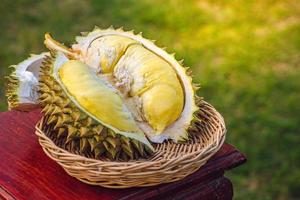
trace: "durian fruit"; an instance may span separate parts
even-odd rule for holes
[[[126,108],[132,115],[137,126],[147,137],[152,143],[162,143],[163,141],[171,139],[175,142],[179,142],[187,140],[190,132],[195,129],[194,125],[201,120],[196,117],[196,113],[199,108],[196,104],[196,92],[197,86],[192,83],[191,73],[189,69],[183,67],[181,62],[176,60],[173,54],[169,54],[163,49],[158,47],[151,41],[142,37],[141,34],[135,35],[132,31],[126,32],[121,29],[116,29],[111,28],[103,30],[96,27],[92,32],[86,33],[76,38],[76,43],[70,48],[65,47],[63,53],[72,59],[81,61],[100,79],[104,81],[109,87],[121,96]],[[46,46],[51,50],[60,50],[63,46],[55,41],[47,34],[45,41]],[[110,123],[113,127],[116,121]],[[108,112],[103,115],[109,115]]]
[[[52,39],[50,35],[46,34],[44,43],[52,53],[46,60],[41,68],[39,92],[40,96],[39,100],[43,108],[45,128],[45,132],[48,132],[50,137],[64,148],[92,157],[122,160],[136,159],[147,156],[154,152],[153,143],[161,143],[167,140],[171,140],[176,143],[186,141],[190,134],[197,132],[197,127],[201,121],[198,116],[199,108],[199,99],[196,95],[197,86],[192,83],[191,73],[189,69],[182,66],[182,62],[176,60],[173,54],[169,54],[164,50],[156,46],[153,42],[131,32],[111,28],[104,30],[97,28],[91,32],[76,38],[76,43],[69,48]]]
[[[103,79],[97,76],[87,65],[80,61],[76,60],[69,60],[62,52],[57,52],[51,57],[47,57],[41,68],[39,91],[40,95],[39,99],[42,107],[46,123],[45,129],[51,129],[51,134],[54,135],[54,140],[63,140],[63,147],[72,151],[76,151],[96,158],[105,157],[112,159],[124,160],[135,159],[142,157],[146,157],[151,154],[154,150],[152,146],[139,127],[137,126],[131,113],[127,110],[120,94]]]
[[[37,91],[38,89],[38,85],[39,69],[46,55],[49,55],[49,53],[42,53],[38,55],[32,54],[29,58],[16,65],[9,66],[13,69],[10,75],[6,77],[7,79],[7,83],[6,94],[8,102],[9,109],[27,110],[36,105],[38,101],[38,95]]]

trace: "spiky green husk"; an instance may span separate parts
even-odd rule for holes
[[[52,63],[54,59],[53,57],[47,57],[44,62],[41,68],[39,90],[40,96],[39,101],[43,108],[42,112],[44,113],[46,126],[45,128],[49,127],[50,133],[56,140],[64,140],[63,146],[74,152],[78,151],[84,155],[92,155],[92,157],[97,158],[106,157],[111,159],[122,160],[136,159],[142,157],[146,157],[152,153],[145,145],[138,141],[120,135],[100,124],[77,108],[74,103],[70,101],[60,86],[52,76]]]
[[[7,80],[6,95],[8,103],[8,106],[10,109],[15,108],[19,106],[19,103],[17,91],[19,86],[19,80],[16,75],[16,71],[14,67],[12,73],[8,76],[6,78]]]

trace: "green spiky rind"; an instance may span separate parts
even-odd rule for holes
[[[16,67],[15,65],[11,65],[13,66],[9,66],[14,69],[13,70],[10,75],[5,77],[7,81],[6,90],[6,94],[9,109],[11,109],[15,108],[19,106],[18,90],[20,83],[18,78],[16,75]]]
[[[69,100],[60,86],[52,76],[52,64],[54,60],[54,53],[52,52],[50,57],[46,58],[41,68],[39,90],[40,96],[39,101],[43,108],[42,112],[44,113],[47,126],[51,126],[52,132],[55,135],[56,139],[60,139],[65,141],[64,146],[69,148],[75,152],[77,151],[82,154],[92,154],[94,158],[106,157],[113,160],[125,160],[136,159],[142,157],[147,157],[152,152],[143,144],[133,139],[126,138],[103,126],[76,107],[74,103]]]

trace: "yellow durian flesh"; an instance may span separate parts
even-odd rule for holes
[[[95,75],[86,64],[76,60],[71,60],[66,62],[57,70],[58,78],[66,93],[74,103],[88,115],[109,128],[113,129],[116,133],[135,139],[144,143],[151,149],[153,149],[144,134],[136,124],[130,112],[126,108],[124,102],[116,90],[105,81]]]
[[[128,47],[133,44],[136,44],[137,42],[129,38],[117,36],[115,35],[107,35],[107,36],[99,38],[92,43],[83,57],[83,61],[90,66],[100,66],[101,71],[99,72],[104,73],[112,73],[113,70],[115,65],[120,58],[125,52]],[[97,48],[100,47],[102,48]]]
[[[148,50],[141,45],[131,45],[116,66],[114,72],[114,76],[121,81],[125,78],[123,74],[127,74],[128,79],[132,80],[129,90],[129,96],[137,96],[141,98],[143,114],[146,120],[155,131],[158,134],[162,133],[166,127],[173,123],[178,118],[182,111],[184,103],[184,96],[182,87],[176,73],[170,64],[152,52]]]

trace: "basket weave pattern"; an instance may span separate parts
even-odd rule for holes
[[[198,170],[201,166],[205,164],[210,157],[219,150],[225,139],[226,128],[223,118],[210,104],[202,101],[198,114],[198,118],[202,119],[201,124],[197,125],[196,133],[191,135],[191,139],[187,142],[179,144],[168,141],[161,144],[154,145],[156,151],[154,155],[147,159],[142,159],[134,161],[124,162],[120,162],[104,160],[98,160],[75,154],[57,146],[43,131],[43,119],[36,125],[36,134],[39,138],[39,142],[46,154],[52,159],[62,166],[67,173],[85,183],[111,188],[122,188],[135,187],[150,186],[177,181]]]

